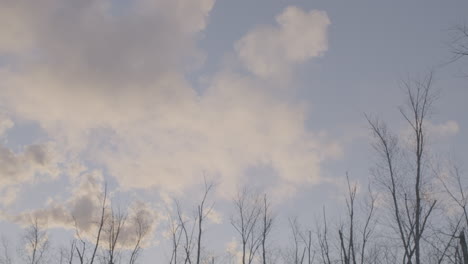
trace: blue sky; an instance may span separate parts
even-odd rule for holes
[[[364,117],[365,113],[381,117],[399,134],[406,127],[397,110],[405,98],[399,83],[407,78],[419,78],[434,70],[435,85],[441,92],[430,124],[434,130],[433,148],[438,155],[455,157],[463,163],[468,155],[467,79],[460,76],[468,70],[466,59],[447,64],[451,57],[450,46],[454,26],[467,23],[468,1],[335,1],[225,0],[87,1],[49,0],[42,2],[0,0],[0,193],[2,197],[0,233],[14,237],[32,214],[45,218],[58,242],[72,235],[71,214],[92,215],[94,207],[79,207],[85,197],[94,202],[93,194],[108,181],[116,204],[120,201],[155,216],[152,244],[145,251],[143,259],[164,259],[165,208],[172,206],[167,197],[178,197],[190,209],[206,177],[219,183],[211,199],[216,200],[215,213],[208,224],[207,238],[217,243],[208,245],[220,256],[236,234],[228,222],[232,209],[230,200],[239,186],[249,184],[272,195],[280,226],[285,225],[289,216],[297,216],[307,224],[326,206],[333,216],[342,207],[346,172],[361,186],[366,186],[373,160],[370,132]],[[276,237],[288,236],[278,231]]]

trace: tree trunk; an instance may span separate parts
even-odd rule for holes
[[[468,264],[468,249],[464,232],[464,230],[463,229],[460,233],[459,237],[460,239],[460,245],[462,249],[463,258],[463,262],[464,264]]]

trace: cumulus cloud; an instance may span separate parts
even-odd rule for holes
[[[220,179],[220,193],[230,195],[240,183],[248,181],[246,171],[255,166],[264,166],[272,169],[278,177],[277,186],[288,186],[288,192],[293,192],[295,185],[320,182],[320,164],[327,159],[339,157],[341,148],[324,133],[311,131],[305,124],[309,111],[305,105],[272,94],[268,84],[254,76],[244,76],[234,71],[222,70],[210,77],[203,92],[198,94],[185,77],[186,69],[181,65],[190,57],[197,57],[199,53],[195,45],[196,34],[205,28],[213,0],[181,0],[135,1],[123,12],[111,1],[67,1],[49,0],[40,4],[22,0],[7,2],[11,12],[17,12],[17,16],[1,17],[13,22],[26,16],[21,34],[29,36],[23,52],[9,50],[17,54],[18,69],[0,68],[0,103],[19,117],[36,122],[60,148],[60,152],[103,167],[124,188],[158,188],[163,191],[174,192],[183,190],[202,180],[203,174]],[[268,27],[264,30],[272,41],[267,43],[275,46],[271,52],[280,54],[272,62],[265,61],[271,53],[256,53],[258,34],[263,34],[261,28],[250,32],[236,45],[240,58],[260,76],[273,73],[321,54],[326,50],[326,26],[330,23],[325,13],[320,11],[305,12],[295,7],[288,7],[277,19],[279,27]],[[274,70],[263,70],[256,63],[273,65]],[[76,207],[90,207],[86,200],[76,202]]]
[[[54,150],[53,144],[49,144],[37,144],[25,146],[22,152],[18,153],[13,152],[12,150],[0,144],[0,188],[9,185],[30,182],[33,180],[35,175],[40,174],[49,177],[57,177],[60,171],[58,166],[59,158]]]
[[[24,226],[29,225],[33,219],[37,219],[41,223],[48,228],[63,228],[77,231],[80,237],[92,241],[95,239],[102,211],[104,198],[104,186],[102,174],[98,171],[88,171],[79,175],[75,180],[76,187],[72,190],[69,198],[63,201],[59,201],[51,199],[44,208],[23,212],[18,215],[10,215],[2,216],[11,220]],[[158,223],[158,216],[156,212],[149,204],[136,200],[126,210],[118,211],[118,205],[113,205],[111,195],[107,193],[105,208],[105,222],[102,237],[103,241],[108,241],[106,231],[112,223],[112,220],[121,217],[125,220],[122,226],[119,241],[119,248],[131,248],[134,244],[138,237],[139,232],[144,232],[145,236],[142,242],[142,246],[147,246],[151,242],[150,235],[154,233]]]
[[[60,201],[51,198],[45,207],[38,209],[24,212],[16,216],[10,216],[14,221],[23,225],[28,225],[32,219],[38,219],[43,223],[47,223],[47,227],[54,227],[73,228],[76,226],[80,231],[87,232],[91,232],[94,225],[94,221],[97,221],[99,212],[102,207],[103,181],[101,173],[97,171],[83,173],[74,182],[76,187],[72,189],[70,198],[65,201]]]
[[[251,31],[236,43],[236,49],[241,60],[245,65],[248,70],[260,77],[270,77],[289,72],[291,66],[321,55],[328,49],[327,36],[327,27],[331,23],[326,13],[322,11],[314,10],[306,12],[297,7],[292,6],[285,9],[281,14],[276,17],[277,26],[261,26]]]
[[[304,182],[316,182],[320,180],[320,163],[327,158],[338,157],[340,150],[328,138],[308,131],[305,127],[306,109],[282,101],[267,93],[267,89],[260,89],[257,82],[234,73],[224,73],[217,75],[203,97],[189,99],[182,104],[168,105],[162,118],[148,119],[144,126],[132,127],[128,126],[122,131],[116,131],[114,142],[119,142],[118,146],[103,149],[98,159],[108,166],[111,173],[118,176],[123,186],[142,187],[151,185],[162,186],[173,191],[178,190],[201,180],[202,173],[221,177],[221,189],[226,193],[230,193],[241,182],[246,180],[245,171],[251,167],[261,165],[270,167],[277,172],[283,183],[288,182],[296,184]]]

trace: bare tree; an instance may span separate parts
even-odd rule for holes
[[[195,263],[199,264],[204,262],[208,256],[204,256],[203,249],[205,219],[211,214],[214,206],[214,202],[208,205],[209,197],[215,186],[214,182],[210,182],[205,179],[204,184],[203,194],[200,201],[196,206],[195,215],[192,217],[187,217],[183,212],[181,204],[177,199],[173,199],[174,206],[174,210],[168,209],[169,221],[169,226],[171,237],[171,247],[172,249],[170,263],[175,264],[179,263],[190,264]],[[182,248],[182,252],[178,250]]]
[[[321,225],[319,221],[316,221],[317,237],[318,246],[320,251],[321,263],[324,264],[332,264],[331,252],[331,248],[330,246],[328,228],[325,207],[323,207],[323,221]]]
[[[138,212],[134,217],[132,220],[135,227],[134,233],[135,231],[136,236],[133,248],[130,254],[129,263],[130,264],[135,264],[141,252],[143,239],[147,237],[150,232],[150,223],[143,213],[142,212]]]
[[[369,190],[368,194],[369,200],[366,206],[366,211],[358,215],[355,213],[359,213],[356,209],[356,204],[357,184],[351,184],[347,173],[347,182],[348,192],[346,200],[347,212],[347,217],[346,224],[342,224],[338,231],[340,246],[342,263],[347,264],[355,264],[374,263],[375,259],[371,260],[368,260],[368,255],[372,255],[368,251],[368,244],[375,226],[374,215],[375,217],[375,204],[376,200],[369,186]],[[364,219],[363,224],[360,224],[359,219],[359,215],[363,215]]]
[[[79,239],[78,243],[79,242],[80,247],[76,246],[75,247],[75,248],[78,258],[80,264],[84,264],[87,263],[86,259],[86,255],[87,244],[80,236],[78,231],[76,231],[76,235],[77,235]]]
[[[207,198],[212,189],[213,189],[214,185],[212,182],[208,183],[205,178],[204,183],[204,193],[202,199],[200,203],[197,207],[197,220],[198,224],[197,241],[197,245],[196,264],[200,264],[201,256],[202,243],[203,233],[203,225],[204,221],[209,214],[210,214],[212,210],[214,205],[213,204],[209,207],[207,208],[206,206]]]
[[[449,235],[451,243],[453,238],[458,238],[459,245],[457,246],[461,249],[457,252],[462,255],[459,257],[464,259],[462,263],[468,264],[468,248],[466,244],[465,232],[465,228],[468,227],[468,197],[466,191],[468,187],[464,181],[461,172],[460,167],[456,165],[452,165],[448,173],[446,178],[440,176],[440,180],[444,188],[445,192],[449,197],[454,204],[454,207],[451,206],[452,210],[455,207],[459,209],[459,219],[455,227]],[[445,248],[444,253],[449,249],[449,245]]]
[[[267,250],[266,246],[267,240],[272,229],[274,219],[270,209],[271,205],[268,201],[267,196],[268,195],[264,194],[262,208],[262,219],[261,234],[262,258],[262,262],[263,264],[267,264]]]
[[[462,24],[454,27],[450,30],[450,37],[451,39],[449,45],[449,49],[452,54],[451,58],[448,60],[447,64],[456,62],[464,58],[468,57],[468,28],[467,24]],[[462,76],[464,77],[468,77],[468,73],[464,72],[463,71]]]
[[[304,243],[302,236],[302,230],[299,223],[297,218],[289,218],[288,221],[290,229],[291,235],[291,245],[289,249],[285,253],[287,254],[283,257],[285,258],[285,262],[293,264],[303,264],[307,251],[307,247]]]
[[[468,248],[465,235],[464,229],[463,228],[460,232],[459,238],[460,240],[460,246],[462,251],[463,261],[464,264],[468,264]]]
[[[369,184],[368,191],[368,197],[369,199],[366,204],[366,208],[364,224],[361,231],[360,260],[361,264],[367,263],[371,263],[375,262],[377,257],[378,257],[378,253],[375,251],[375,247],[368,248],[368,244],[374,231],[376,224],[375,219],[376,198],[373,193]]]
[[[181,215],[179,220],[180,208],[179,201],[175,200],[174,201],[175,206],[176,204],[177,217],[173,217],[172,213],[170,212],[169,208],[167,209],[168,213],[169,228],[171,243],[172,250],[171,254],[171,258],[169,262],[171,264],[177,264],[178,262],[178,251],[181,239],[183,233],[181,227],[183,223],[182,217]],[[190,258],[190,256],[187,257]]]
[[[105,260],[106,264],[115,264],[117,260],[120,256],[119,251],[119,246],[121,233],[124,226],[128,215],[119,208],[117,209],[111,208],[103,229],[107,239],[107,247],[106,251]]]
[[[0,263],[3,264],[12,264],[13,262],[13,260],[10,254],[9,242],[8,241],[5,237],[2,237],[2,255],[0,255]]]
[[[70,243],[70,247],[67,258],[67,262],[65,263],[71,264],[73,263],[74,255],[76,249],[76,245],[77,241],[75,239]]]
[[[461,57],[468,56],[468,29],[467,25],[461,25],[454,27],[453,31],[454,33],[453,40],[452,38],[451,50],[454,55],[454,56],[453,60],[457,60],[461,58]]]
[[[25,254],[24,256],[27,262],[31,264],[39,264],[47,262],[47,258],[46,254],[47,254],[50,248],[50,244],[46,230],[39,224],[39,220],[35,217],[30,225],[26,230],[23,239],[25,243]]]
[[[137,211],[129,215],[126,209],[123,209],[119,206],[111,206],[108,202],[107,184],[105,185],[101,197],[101,202],[99,208],[99,213],[97,221],[93,221],[95,234],[92,243],[89,239],[90,234],[83,236],[76,220],[75,221],[75,237],[70,246],[70,253],[67,257],[67,263],[72,264],[74,260],[81,264],[92,264],[97,262],[107,264],[125,263],[136,264],[141,253],[143,242],[150,232],[152,220],[148,218],[144,211]]]
[[[90,245],[92,248],[91,256],[88,257],[88,244],[84,238],[82,237],[76,220],[75,221],[75,234],[79,241],[77,242],[79,245],[75,244],[75,248],[78,258],[80,264],[93,264],[97,257],[98,250],[100,246],[102,233],[103,233],[104,226],[107,220],[106,210],[107,208],[107,184],[105,183],[104,188],[102,195],[102,200],[101,202],[99,218],[97,222],[95,222],[97,225],[97,232],[94,245]]]
[[[119,207],[109,207],[108,202],[107,187],[104,187],[97,206],[93,207],[94,211],[98,211],[98,215],[88,223],[85,230],[80,228],[80,224],[76,217],[72,216],[75,226],[75,237],[67,244],[54,248],[50,245],[47,230],[43,228],[44,224],[37,217],[33,219],[31,224],[25,230],[18,252],[24,260],[24,263],[33,264],[51,263],[70,264],[76,263],[85,264],[99,263],[108,264],[127,263],[132,264],[136,264],[143,247],[145,239],[152,229],[153,215],[148,211],[139,209],[128,215],[126,210],[123,210]],[[14,261],[10,254],[8,241],[3,239],[0,249],[0,264],[12,264]]]
[[[196,221],[193,221],[192,225],[190,226],[186,226],[191,223],[187,220],[185,219],[182,212],[181,207],[178,201],[175,202],[178,222],[180,226],[180,231],[183,238],[183,246],[184,252],[183,254],[184,264],[191,264],[192,262],[192,258],[193,250],[195,246],[194,240],[194,236]]]
[[[355,202],[357,187],[356,185],[351,186],[348,175],[347,175],[348,194],[348,198],[346,199],[346,203],[348,211],[348,226],[349,236],[345,239],[343,224],[338,230],[340,242],[342,261],[345,264],[352,264],[350,263],[356,264],[356,259],[355,240],[354,236],[355,228]]]
[[[72,239],[70,243],[69,247],[64,246],[59,248],[59,263],[61,264],[65,263],[72,264],[75,254],[77,240],[76,239]]]
[[[252,192],[248,188],[244,188],[238,192],[234,200],[235,213],[231,218],[231,223],[239,235],[240,237],[242,248],[242,264],[251,264],[253,261],[261,244],[262,238],[261,234],[258,234],[258,227],[262,212],[259,197]]]
[[[390,201],[393,218],[392,222],[398,234],[403,250],[402,262],[409,264],[414,263],[418,264],[422,263],[421,256],[421,243],[432,212],[437,200],[432,199],[427,187],[429,177],[427,168],[428,162],[426,131],[426,119],[430,113],[435,96],[432,87],[432,74],[429,74],[426,78],[420,81],[407,81],[402,83],[407,95],[407,108],[400,108],[401,115],[410,127],[411,136],[408,150],[401,146],[397,136],[392,135],[384,123],[367,117],[369,123],[376,140],[374,147],[382,159],[382,163],[378,164],[374,172],[377,179],[381,184]],[[405,160],[407,152],[409,157]]]
[[[104,225],[106,221],[106,213],[107,203],[106,205],[107,199],[107,184],[105,184],[104,189],[102,202],[100,218],[98,224],[98,228],[97,233],[96,240],[89,264],[93,264],[96,257],[97,251],[98,250],[102,232]]]
[[[312,232],[311,230],[306,231],[308,232],[303,232],[300,234],[303,242],[305,246],[307,255],[307,264],[311,264],[314,262],[316,253],[314,247],[313,249]]]

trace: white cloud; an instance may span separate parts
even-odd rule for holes
[[[245,173],[249,168],[260,165],[270,167],[278,176],[277,186],[287,186],[287,193],[293,192],[295,185],[320,182],[320,166],[323,161],[340,155],[340,147],[323,133],[315,133],[304,125],[309,113],[304,105],[289,101],[271,93],[268,85],[263,80],[227,71],[221,71],[212,76],[203,93],[199,95],[186,80],[181,62],[198,54],[195,45],[196,33],[204,29],[213,1],[207,0],[187,1],[151,1],[137,0],[124,15],[114,15],[110,1],[90,1],[82,2],[49,0],[40,8],[23,0],[11,4],[21,18],[23,12],[28,13],[27,25],[34,48],[35,57],[17,58],[22,70],[0,69],[0,103],[21,118],[34,121],[54,140],[61,155],[77,158],[80,163],[92,162],[105,168],[123,188],[158,188],[164,192],[181,191],[202,181],[203,174],[220,179],[221,184],[218,190],[225,195],[232,194],[238,185],[248,180]],[[272,63],[283,66],[298,63],[319,55],[326,50],[326,26],[330,23],[325,13],[318,11],[305,12],[290,6],[277,19],[280,28],[270,28],[274,44],[279,46],[281,55]],[[238,43],[239,56],[249,64],[251,59],[262,62],[269,54],[259,54],[254,58],[244,56],[244,48],[250,49],[250,38],[257,38],[255,29]]]
[[[12,120],[4,114],[0,113],[0,137],[4,136],[4,135],[6,131],[14,126],[14,124]]]
[[[112,140],[118,144],[102,149],[97,159],[104,163],[112,174],[117,176],[124,187],[144,187],[152,185],[175,191],[201,181],[203,173],[221,177],[221,190],[227,194],[232,193],[238,184],[245,180],[245,170],[260,164],[270,167],[280,175],[281,183],[290,182],[294,184],[320,181],[320,163],[325,159],[337,156],[337,147],[325,136],[316,135],[305,128],[306,111],[303,107],[284,102],[267,93],[267,89],[262,89],[256,81],[231,73],[218,74],[202,98],[192,97],[167,105],[161,105],[161,110],[155,112],[163,116],[145,120],[144,125],[136,126],[127,125],[116,131]]]
[[[251,31],[239,41],[236,44],[236,49],[241,60],[250,71],[260,77],[273,77],[277,75],[281,75],[290,71],[291,66],[321,55],[328,49],[327,38],[327,27],[331,23],[326,13],[322,11],[314,10],[307,12],[297,7],[291,6],[284,10],[281,14],[276,17],[277,26],[261,26]]]
[[[240,248],[239,244],[236,239],[236,238],[233,237],[230,242],[229,241],[226,245],[226,253],[228,253],[228,257],[230,258],[231,263],[241,264],[242,262],[242,252]]]
[[[427,122],[426,125],[428,132],[429,133],[434,136],[442,137],[456,135],[459,131],[459,126],[457,122],[452,120],[449,120],[444,123],[436,124],[430,123],[432,122]]]
[[[212,208],[209,212],[207,216],[208,219],[213,223],[217,224],[221,224],[223,219],[221,213],[220,213],[216,210]]]

